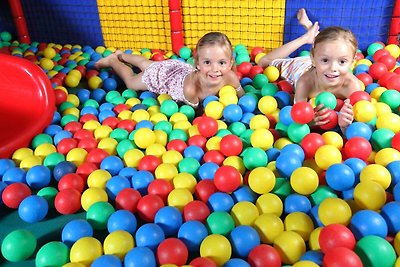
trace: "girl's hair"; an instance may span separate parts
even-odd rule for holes
[[[220,32],[210,32],[201,37],[196,46],[196,53],[194,58],[196,63],[198,60],[198,55],[197,51],[206,46],[214,45],[218,45],[222,47],[226,48],[229,53],[230,56],[232,56],[233,52],[231,43],[228,37],[224,34]]]
[[[357,40],[352,31],[349,30],[341,27],[336,26],[333,26],[326,28],[319,33],[315,38],[312,50],[313,53],[314,48],[319,44],[327,41],[342,40],[346,41],[351,47],[353,49],[354,55],[356,54],[358,47],[358,45]]]

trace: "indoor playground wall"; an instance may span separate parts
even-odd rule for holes
[[[369,44],[376,41],[387,43],[394,7],[397,0],[305,0],[301,1],[295,0],[180,0],[180,7],[184,45],[193,48],[200,37],[208,31],[221,31],[227,34],[233,45],[244,44],[250,49],[255,46],[261,46],[268,51],[303,34],[305,30],[297,24],[296,14],[297,10],[302,7],[306,8],[311,21],[319,21],[321,28],[336,25],[351,29],[355,34],[359,42],[360,49],[365,51]],[[159,49],[170,51],[172,49],[169,0],[34,0],[21,0],[31,41],[65,44],[75,44],[97,46],[101,45],[123,49],[131,49],[136,50],[144,48]],[[16,34],[9,7],[7,1],[0,1],[0,31],[6,30]],[[303,47],[299,50],[309,49],[309,47]]]

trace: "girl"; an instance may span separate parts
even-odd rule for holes
[[[270,65],[276,66],[281,72],[281,76],[287,79],[294,84],[295,88],[294,102],[307,101],[322,92],[327,91],[331,92],[338,98],[345,99],[344,103],[338,115],[338,123],[343,133],[347,127],[353,120],[353,110],[348,98],[353,92],[362,90],[360,82],[350,71],[355,60],[355,56],[357,51],[357,42],[355,37],[351,31],[338,27],[329,27],[319,32],[318,22],[312,23],[308,18],[304,9],[300,9],[297,15],[300,24],[304,26],[308,31],[300,37],[272,51],[261,58],[258,64],[263,67]],[[310,57],[286,58],[293,52],[304,44],[313,44],[311,51]],[[323,107],[319,106],[314,116],[313,125],[322,125],[328,123],[327,117],[329,115]]]
[[[127,87],[134,90],[147,90],[159,94],[169,94],[176,102],[183,102],[194,107],[198,106],[200,102],[210,95],[216,95],[221,88],[226,85],[231,85],[236,89],[238,96],[245,94],[236,75],[232,68],[234,65],[233,53],[231,43],[225,34],[218,32],[210,32],[203,36],[196,45],[195,64],[195,68],[188,64],[180,60],[167,60],[154,62],[139,55],[129,55],[117,50],[115,53],[96,62],[95,67],[99,68],[112,67],[116,73],[124,82]],[[142,71],[136,75],[126,63],[128,63],[139,68]]]

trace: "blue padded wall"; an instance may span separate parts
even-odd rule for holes
[[[33,1],[29,0],[22,0],[21,3],[23,7],[26,19],[31,41],[48,42],[63,44],[70,44],[89,45],[93,46],[104,45],[96,0],[37,0]]]
[[[16,31],[13,21],[12,15],[8,4],[8,1],[0,1],[0,32],[6,31],[10,32],[13,36],[16,36]]]
[[[366,51],[368,45],[376,41],[387,43],[388,34],[395,0],[309,0],[302,1],[294,0],[287,0],[286,7],[286,11],[284,29],[284,43],[294,39],[302,35],[305,31],[302,26],[299,26],[296,15],[298,10],[303,7],[306,9],[308,15],[312,22],[318,21],[321,29],[331,26],[340,26],[352,30],[356,37],[359,43],[359,47],[362,51]],[[300,50],[308,50],[312,47],[309,45],[305,45],[295,52],[292,56],[297,55]]]

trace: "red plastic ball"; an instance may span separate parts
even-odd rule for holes
[[[188,254],[188,249],[185,245],[180,239],[176,238],[167,238],[160,243],[157,249],[157,258],[158,262],[160,265],[169,264],[174,264],[180,266],[186,264],[186,262],[188,258],[189,252]]]
[[[338,116],[336,112],[336,111],[329,109],[325,112],[328,112],[329,114],[327,118],[327,119],[329,122],[323,125],[320,125],[319,127],[324,130],[330,130],[334,128],[338,125]]]
[[[86,161],[89,162],[96,164],[96,166],[100,166],[100,165],[104,158],[108,157],[109,155],[107,151],[103,149],[99,148],[95,148],[88,153],[86,157]]]
[[[355,92],[354,92],[349,96],[350,104],[353,105],[359,101],[364,100],[371,101],[371,95],[364,91],[357,91]]]
[[[80,129],[78,130],[74,133],[73,138],[77,139],[78,140],[82,140],[84,138],[94,138],[93,132],[87,129]]]
[[[373,78],[367,73],[360,73],[355,76],[366,86],[372,83],[373,82]]]
[[[129,133],[133,131],[135,129],[136,123],[135,121],[126,119],[124,120],[122,120],[118,122],[117,127],[118,128],[124,129],[128,131]]]
[[[91,70],[90,70],[86,72],[86,79],[89,79],[94,76],[98,76],[99,75],[99,71],[98,71],[94,69],[93,69]]]
[[[5,205],[10,208],[14,209],[18,208],[19,204],[27,197],[31,195],[31,189],[26,184],[17,182],[18,183],[13,183],[9,185],[3,190],[2,195],[2,200]]]
[[[189,146],[193,146],[191,145],[197,146],[202,148],[203,150],[203,152],[206,148],[207,139],[204,136],[200,135],[194,135],[190,137],[189,136],[188,142],[187,142]]]
[[[141,198],[141,196],[140,192],[135,189],[131,188],[125,188],[120,191],[117,195],[115,201],[117,209],[122,209],[130,211],[133,213],[137,213],[137,207],[138,203]]]
[[[93,149],[97,148],[98,144],[98,143],[95,138],[91,137],[86,137],[88,138],[84,138],[80,140],[79,139],[78,145],[77,147],[85,149],[88,152],[92,151]]]
[[[237,156],[242,152],[243,146],[242,140],[237,136],[233,134],[229,134],[221,138],[220,145],[220,150],[224,156]]]
[[[263,53],[264,52],[264,48],[256,46],[255,48],[254,46],[251,50],[251,54],[252,58],[253,58],[259,54],[259,53]]]
[[[386,84],[386,88],[389,89],[394,89],[398,91],[400,91],[400,75],[398,74],[396,74],[394,75],[388,79],[387,83]]]
[[[249,72],[249,76],[251,79],[255,79],[254,78],[257,74],[261,74],[265,71],[264,70],[261,66],[257,65],[254,66],[253,65]]]
[[[241,184],[242,182],[242,178],[240,172],[235,168],[231,166],[227,165],[218,168],[214,175],[214,183],[217,189],[223,192],[232,192],[236,190]]]
[[[167,150],[174,150],[180,152],[182,155],[184,151],[187,147],[187,144],[182,140],[178,139],[174,139],[174,140],[169,141],[166,146]]]
[[[151,172],[154,173],[155,169],[161,164],[161,160],[157,157],[153,155],[144,155],[140,161],[139,160],[138,170],[146,170]]]
[[[159,53],[154,53],[152,57],[152,60],[155,61],[163,61],[165,59],[163,55]]]
[[[166,205],[168,197],[169,193],[173,190],[173,188],[172,184],[168,181],[164,179],[155,179],[149,184],[148,189],[148,194],[158,195]]]
[[[58,192],[56,196],[54,201],[54,205],[57,211],[61,214],[73,214],[80,210],[81,206],[81,193],[77,190],[73,188],[67,188]]]
[[[77,131],[77,130],[82,129],[82,124],[80,122],[76,121],[70,121],[72,122],[68,122],[64,127],[64,130],[68,131],[73,134]]]
[[[85,186],[84,180],[83,180],[81,176],[75,173],[68,173],[61,177],[61,178],[58,183],[58,190],[61,191],[67,189],[74,189],[81,193],[82,193]]]
[[[220,151],[216,150],[208,150],[203,156],[203,161],[206,162],[213,162],[220,166],[221,166],[224,160],[225,160],[225,156]]]
[[[387,84],[390,78],[399,75],[393,72],[388,72],[386,73],[378,80],[378,84],[383,87],[386,87],[387,89]]]
[[[374,62],[380,61],[379,60],[379,58],[385,55],[390,55],[390,52],[386,49],[383,48],[378,50],[373,54],[373,58]]]
[[[84,124],[85,123],[89,121],[98,121],[97,115],[96,117],[94,114],[88,114],[90,113],[82,115],[79,119],[79,122]]]
[[[370,142],[366,139],[362,137],[357,137],[357,136],[349,139],[344,145],[344,150],[345,154],[348,158],[355,157],[353,158],[358,158],[365,161],[367,160],[372,152],[372,147]]]
[[[248,263],[253,267],[266,267],[264,266],[273,267],[280,267],[281,265],[281,258],[277,250],[273,247],[269,245],[265,244],[262,244],[255,246],[250,252],[248,256]]]
[[[57,90],[54,90],[55,100],[56,105],[58,106],[62,103],[64,103],[67,99],[67,93],[66,95],[65,91],[59,89],[55,89]]]
[[[245,62],[247,61],[243,62],[237,66],[237,71],[239,71],[244,77],[248,77],[251,69],[252,68],[252,64],[249,62]]]
[[[118,114],[123,111],[128,110],[130,110],[129,106],[125,104],[119,103],[121,104],[117,104],[113,109],[113,111],[117,114]]]
[[[79,142],[75,139],[73,138],[65,138],[58,142],[58,143],[56,147],[57,148],[57,152],[62,154],[64,155],[68,154],[69,151],[77,147],[78,143]]]
[[[85,76],[87,71],[85,66],[81,65],[79,65],[74,68],[74,69],[79,71],[81,74],[83,78]]]
[[[383,63],[381,62],[375,62],[369,67],[369,71],[368,72],[374,80],[377,80],[381,78],[388,70],[387,66]]]
[[[344,104],[344,100],[337,98],[337,102],[336,106],[334,110],[338,112],[339,112],[341,108],[342,108]]]
[[[98,168],[94,163],[88,162],[84,162],[77,168],[76,173],[80,175],[85,182],[86,184],[87,178],[93,171],[94,171],[98,169]]]
[[[195,195],[197,199],[206,203],[211,195],[216,192],[218,192],[218,190],[215,185],[212,179],[206,179],[204,180],[199,181],[195,187]]]
[[[213,118],[207,116],[203,116],[198,122],[197,127],[201,135],[207,138],[213,136],[217,133],[218,129],[218,125],[217,121]]]
[[[215,262],[208,258],[202,257],[198,257],[194,259],[189,263],[189,265],[195,267],[216,267],[218,266]]]
[[[345,226],[341,224],[331,224],[322,228],[319,235],[319,242],[322,253],[327,253],[331,249],[338,247],[344,247],[353,250],[356,244],[356,240],[353,234],[350,229]]]
[[[396,133],[393,137],[391,143],[393,148],[399,151],[400,151],[400,132],[398,133]]]
[[[323,262],[323,266],[326,267],[340,267],[344,266],[349,267],[363,267],[362,261],[361,260],[357,254],[352,250],[345,247],[338,247],[336,248],[331,249],[324,255]]]
[[[113,129],[115,129],[117,126],[119,122],[119,119],[115,117],[111,117],[113,116],[109,117],[108,117],[102,121],[102,125],[108,126],[112,128]]]
[[[314,117],[314,110],[312,106],[309,102],[303,101],[295,103],[292,107],[291,112],[291,116],[293,120],[297,123],[302,124],[306,124],[310,122],[311,122]]]
[[[386,65],[386,66],[388,70],[392,70],[395,66],[396,64],[396,60],[393,56],[389,54],[390,55],[384,55],[380,57],[379,56],[378,62],[380,62]]]
[[[185,221],[196,220],[205,223],[207,218],[210,214],[210,210],[207,205],[203,202],[198,200],[194,200],[185,205],[183,209],[183,216]]]
[[[165,206],[163,201],[160,196],[156,195],[145,195],[138,201],[137,208],[137,212],[140,218],[144,220],[146,222],[154,222],[154,218],[156,214],[159,209]]]
[[[280,90],[288,93],[291,94],[294,92],[294,88],[292,84],[285,80],[279,80],[281,81],[277,82],[277,85],[279,89]]]
[[[318,133],[309,133],[303,138],[300,144],[303,149],[305,156],[307,159],[311,159],[314,157],[317,150],[317,149],[323,145],[325,145],[325,141],[323,137]]]

